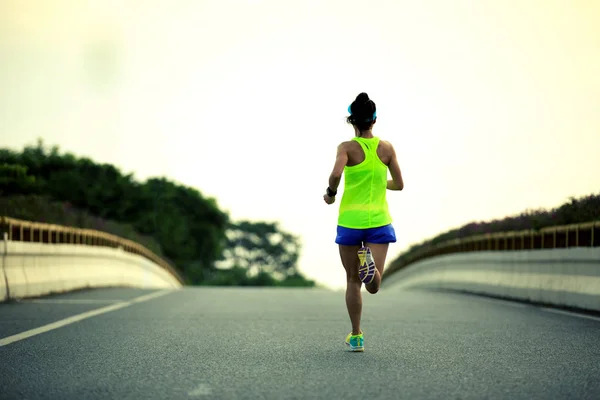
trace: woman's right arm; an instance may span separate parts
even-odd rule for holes
[[[404,188],[404,184],[401,171],[399,165],[395,151],[393,147],[390,142],[391,151],[392,155],[388,167],[393,180],[388,180],[387,185],[388,190],[400,191]]]

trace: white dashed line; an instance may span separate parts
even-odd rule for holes
[[[94,310],[75,315],[46,325],[4,338],[0,340],[0,347],[44,333],[94,316],[99,315],[113,311],[141,302],[156,298],[172,292],[171,290],[163,290],[138,297],[130,301],[126,301],[118,303]]]
[[[207,385],[205,384],[201,384],[187,394],[191,397],[196,397],[207,396],[211,394],[212,392],[211,388]]]
[[[588,319],[600,322],[600,317],[597,317],[589,315],[581,314],[564,310],[542,307],[542,310],[554,313],[567,315],[580,318]]]

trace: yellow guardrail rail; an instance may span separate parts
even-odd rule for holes
[[[170,264],[145,247],[133,241],[108,233],[96,230],[76,228],[44,223],[22,220],[4,216],[0,216],[0,231],[6,233],[8,240],[15,241],[54,244],[74,244],[120,248],[127,252],[142,256],[153,262],[168,271],[178,279],[181,284],[184,284],[184,280],[177,270]]]
[[[429,245],[400,257],[390,265],[384,273],[384,277],[404,268],[411,264],[423,259],[446,254],[480,251],[504,251],[546,249],[577,247],[593,247],[600,246],[600,220],[583,223],[548,227],[536,230],[511,231],[476,235],[447,241],[434,245]]]

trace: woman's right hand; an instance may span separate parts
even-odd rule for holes
[[[335,201],[335,196],[331,197],[326,194],[323,197],[325,202],[329,205],[333,204]]]

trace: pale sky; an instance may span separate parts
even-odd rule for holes
[[[303,246],[300,268],[307,276],[335,289],[346,285],[335,239],[338,203],[327,207],[322,199],[338,144],[353,137],[353,130],[345,121],[348,106],[359,92],[366,91],[378,106],[378,120],[373,133],[395,144],[405,182],[404,192],[387,192],[398,240],[388,254],[388,262],[413,244],[469,222],[502,218],[530,208],[552,208],[573,197],[600,192],[600,1],[566,0],[379,1],[183,0],[0,0],[0,146],[19,150],[42,136],[47,144],[104,163],[111,163],[140,180],[159,175],[199,189],[204,195],[217,198],[219,205],[235,219],[279,221],[283,229],[301,235]]]

